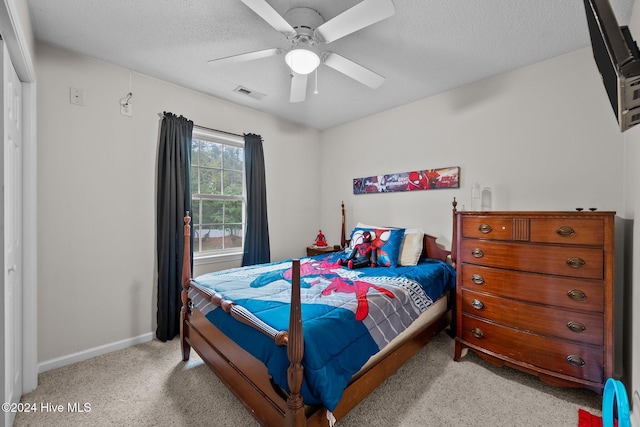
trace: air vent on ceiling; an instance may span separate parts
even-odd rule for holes
[[[266,96],[265,94],[255,91],[252,90],[242,86],[239,86],[233,90],[235,92],[251,97],[255,99],[260,100]]]

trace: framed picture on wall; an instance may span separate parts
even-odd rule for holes
[[[408,191],[455,188],[459,188],[459,183],[460,167],[445,167],[447,168],[417,170],[406,172],[358,178],[353,178],[353,194],[379,193]]]

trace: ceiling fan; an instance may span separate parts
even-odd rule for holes
[[[290,49],[273,48],[240,54],[212,60],[207,62],[213,66],[224,66],[282,54],[286,52],[285,60],[291,71],[291,81],[290,102],[300,102],[305,100],[307,88],[307,77],[322,63],[375,90],[385,82],[384,77],[334,52],[317,50],[319,45],[330,43],[354,32],[394,15],[395,8],[391,0],[364,0],[326,22],[320,13],[310,7],[294,7],[281,16],[266,0],[240,0],[275,29],[287,37],[291,45]]]

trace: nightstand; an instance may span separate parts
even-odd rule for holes
[[[314,245],[306,247],[307,256],[313,256],[331,253],[336,252],[338,252],[342,250],[338,245],[337,249],[336,246],[332,246],[320,247]]]

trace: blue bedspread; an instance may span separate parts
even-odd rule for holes
[[[427,259],[412,267],[380,267],[352,270],[336,265],[338,254],[333,254],[301,259],[301,287],[303,330],[305,343],[303,363],[305,375],[302,392],[306,404],[320,404],[333,411],[350,379],[367,361],[407,327],[446,291],[455,287],[455,270],[444,262]],[[288,330],[291,290],[291,260],[211,273],[195,278],[199,287],[209,293],[218,293],[244,307],[276,330]],[[221,309],[208,302],[192,290],[189,296],[202,313],[224,333],[257,358],[265,363],[276,384],[288,391],[287,369],[289,365],[286,348],[275,346],[272,339],[248,326],[241,324]]]

